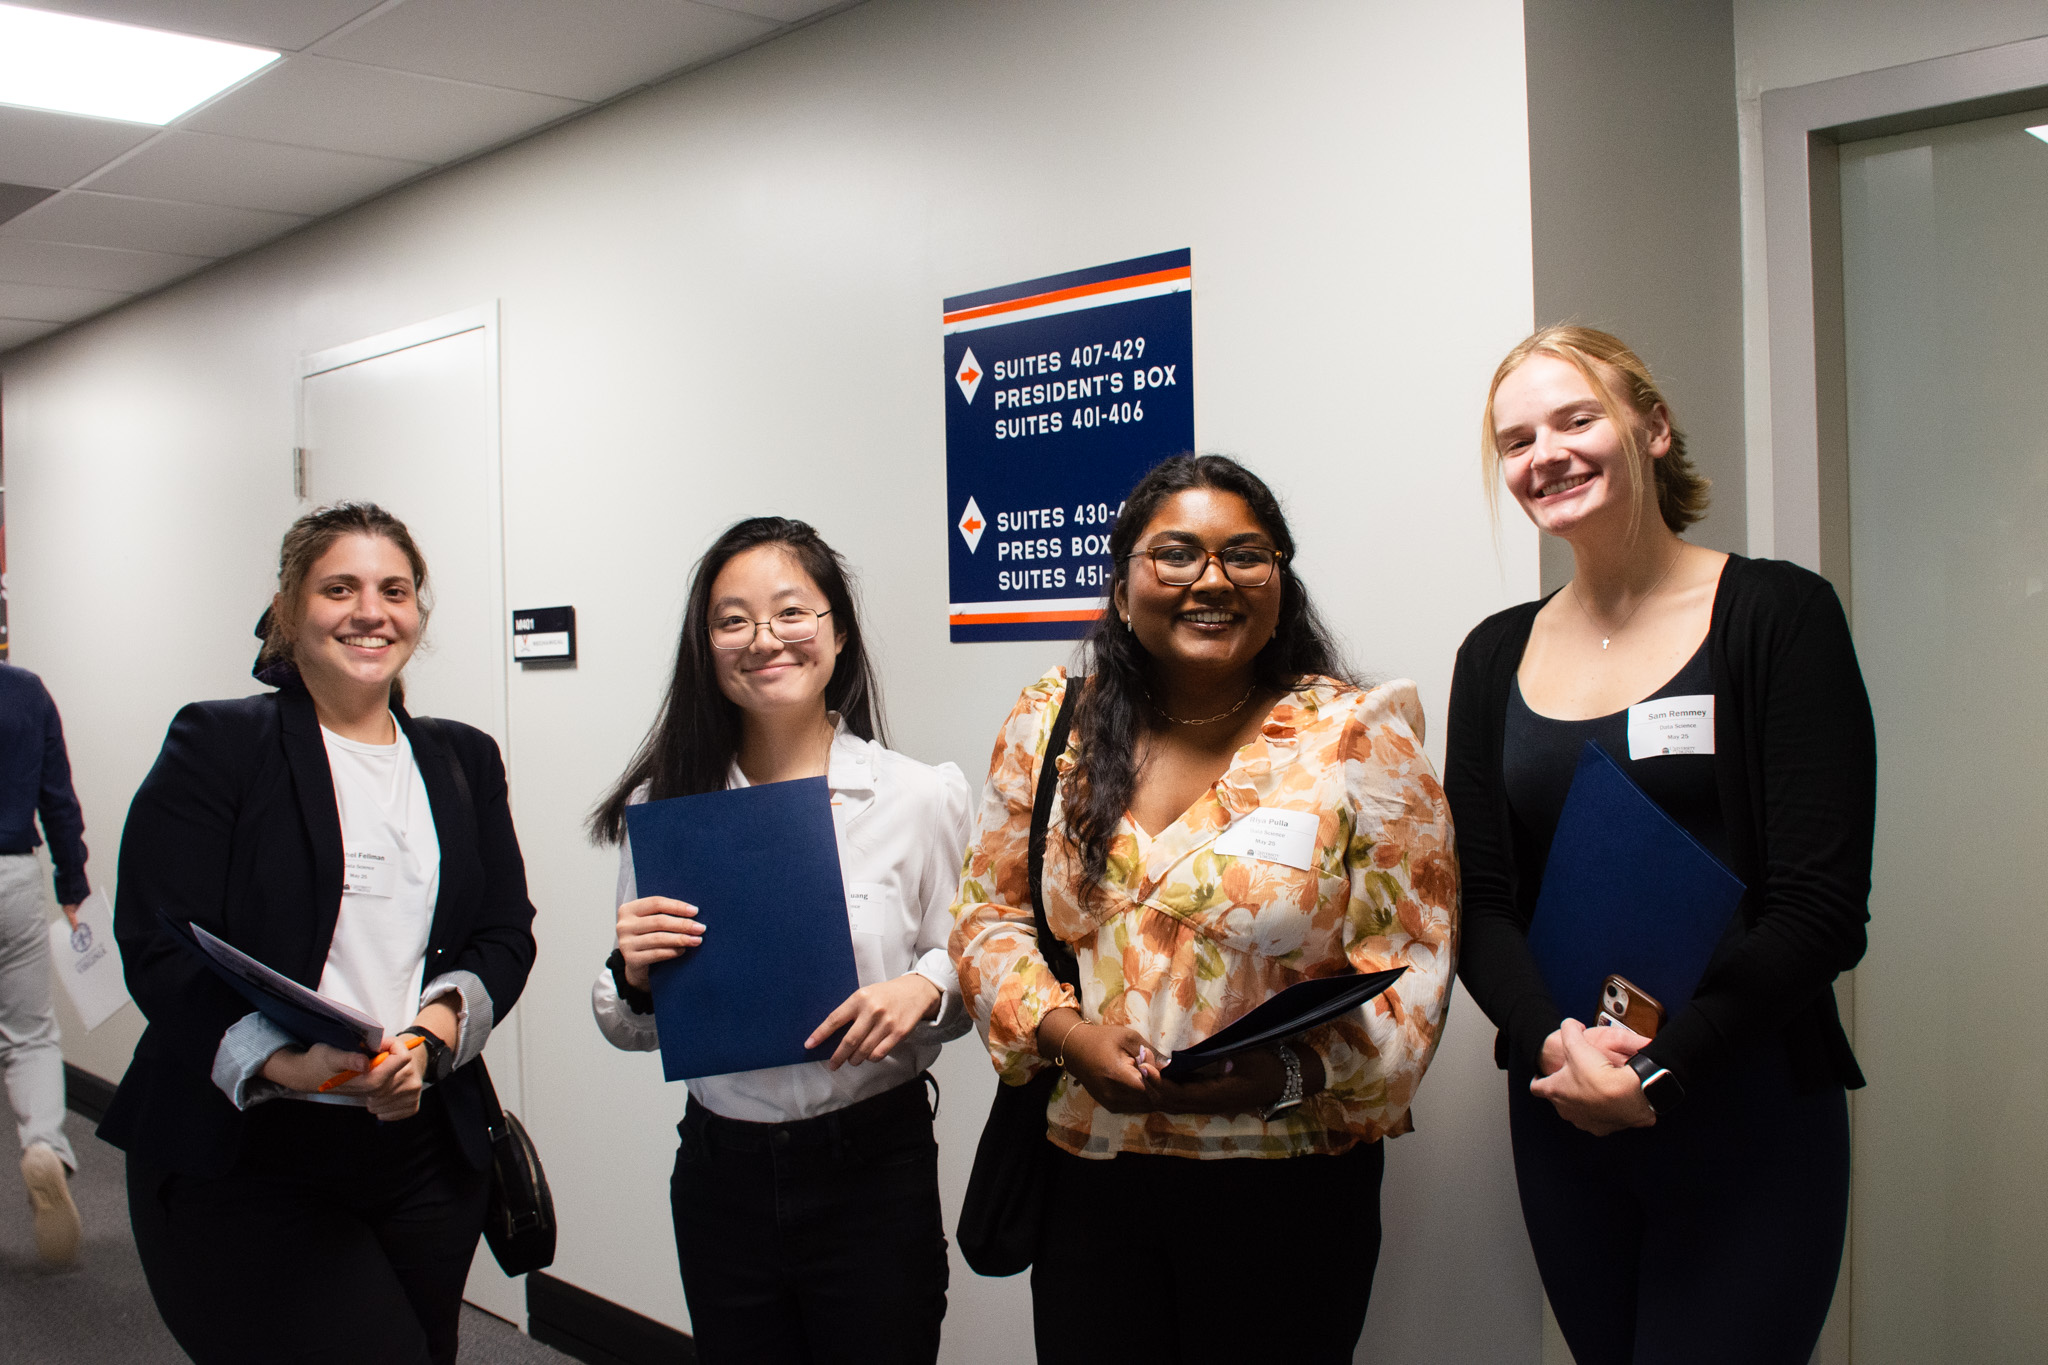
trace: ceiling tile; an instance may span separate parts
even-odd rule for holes
[[[582,102],[306,56],[293,56],[179,124],[180,128],[431,163],[446,162],[500,142],[586,107]]]
[[[378,0],[292,0],[288,3],[254,3],[250,0],[32,0],[34,7],[276,49],[297,51],[377,6]]]
[[[784,23],[796,21],[824,11],[844,6],[850,8],[846,0],[716,0],[720,7],[735,10]]]
[[[84,191],[69,191],[0,226],[0,237],[212,257],[224,256],[275,237],[306,221],[304,216],[219,206],[127,197]]]
[[[150,126],[0,105],[0,179],[11,183],[65,188],[160,131]]]
[[[573,5],[554,0],[411,0],[316,48],[318,54],[405,70],[593,102],[758,39],[776,26],[768,20],[682,0],[581,0]]]
[[[0,317],[0,352],[19,345],[36,337],[56,330],[61,324],[31,320],[22,320]]]
[[[192,132],[172,131],[86,185],[98,192],[312,215],[338,209],[429,168],[426,164]]]
[[[53,189],[0,182],[0,222],[16,216],[55,193]]]
[[[153,289],[210,264],[207,258],[0,237],[0,281],[71,286],[126,292]]]
[[[41,320],[60,323],[67,322],[101,311],[131,296],[127,293],[36,284],[0,282],[0,317]]]

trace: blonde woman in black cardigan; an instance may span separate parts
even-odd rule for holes
[[[1837,1017],[1831,982],[1865,951],[1876,756],[1869,706],[1841,605],[1825,580],[1792,564],[1720,554],[1680,538],[1706,511],[1707,483],[1693,471],[1668,407],[1642,361],[1616,338],[1587,328],[1552,327],[1520,343],[1496,370],[1481,435],[1487,467],[1539,529],[1571,545],[1575,577],[1559,592],[1488,618],[1466,638],[1453,677],[1445,784],[1457,827],[1466,890],[1462,980],[1499,1029],[1495,1057],[1510,1076],[1510,1123],[1525,1218],[1548,1295],[1579,1365],[1690,1361],[1807,1362],[1832,1299],[1847,1218],[1849,1152],[1845,1090],[1864,1083]],[[1652,1042],[1619,1026],[1584,1028],[1585,1003],[1552,1000],[1527,942],[1551,837],[1584,742],[1598,741],[1651,797],[1735,872],[1748,888],[1691,999],[1662,1002],[1670,1013]],[[1629,708],[1649,700],[1706,695],[1714,717],[1709,751],[1630,757]]]

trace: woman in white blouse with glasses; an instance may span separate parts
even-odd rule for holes
[[[694,571],[671,686],[653,731],[591,820],[594,835],[621,848],[615,951],[593,987],[593,1009],[604,1036],[621,1049],[658,1047],[648,971],[718,933],[717,915],[672,898],[638,895],[624,817],[628,804],[748,785],[825,776],[829,783],[842,877],[865,909],[851,924],[860,988],[814,1028],[809,1047],[846,1028],[830,1060],[693,1079],[670,1193],[680,1264],[699,1356],[704,1362],[935,1361],[948,1274],[927,1083],[941,1044],[968,1028],[946,942],[968,825],[969,787],[956,765],[925,766],[879,743],[880,709],[844,564],[806,523],[767,516],[735,523],[707,552]]]

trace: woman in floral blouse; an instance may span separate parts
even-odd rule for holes
[[[1365,689],[1350,681],[1293,568],[1294,544],[1276,499],[1258,478],[1228,458],[1186,455],[1161,464],[1134,489],[1112,538],[1114,596],[1089,642],[1090,670],[1059,767],[1042,877],[1047,923],[1079,961],[1080,996],[1057,980],[1037,946],[1026,868],[1034,789],[1068,676],[1058,667],[1026,689],[998,737],[950,940],[964,996],[1005,1083],[1019,1084],[1048,1064],[1065,1067],[1047,1112],[1056,1170],[1032,1280],[1040,1361],[1350,1360],[1365,1316],[1378,1250],[1382,1139],[1410,1130],[1409,1108],[1440,1033],[1454,967],[1459,893],[1447,803],[1422,749],[1423,719],[1412,682]],[[1393,989],[1339,1021],[1177,1083],[1161,1075],[1168,1060],[1298,980],[1406,967]]]

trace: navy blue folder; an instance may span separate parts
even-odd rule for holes
[[[665,1078],[669,1081],[781,1066],[830,1057],[839,1034],[808,1051],[802,1045],[813,1029],[859,987],[827,781],[821,777],[746,787],[633,805],[626,809],[638,894],[674,897],[698,907],[705,932],[702,945],[650,972]]]
[[[1162,1073],[1168,1079],[1182,1082],[1209,1064],[1254,1048],[1277,1044],[1354,1010],[1387,990],[1406,971],[1403,967],[1367,974],[1347,974],[1301,981],[1284,989],[1206,1039],[1176,1054]]]
[[[1742,882],[1640,789],[1596,742],[1586,742],[1555,831],[1528,940],[1554,1002],[1562,1014],[1592,1025],[1601,1007],[1601,988],[1608,975],[1621,975],[1650,994],[1674,1017],[1690,999],[1746,888]]]
[[[347,1052],[375,1053],[384,1031],[381,1024],[286,977],[200,928],[158,911],[158,918],[170,936],[262,1014],[303,1044],[324,1043]]]

